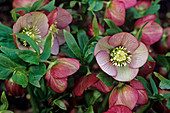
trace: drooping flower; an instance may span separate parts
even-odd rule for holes
[[[140,2],[139,0],[135,6],[135,9],[141,14],[143,14],[151,5],[151,1],[140,0]]]
[[[43,44],[45,40],[44,36],[45,37],[46,37],[48,33],[49,24],[48,23],[48,19],[46,15],[40,12],[30,12],[32,13],[28,13],[23,16],[19,17],[15,24],[14,23],[13,29],[13,33],[22,33],[27,35],[31,37],[39,46],[41,51],[42,51]],[[14,40],[15,44],[18,49],[24,49],[33,50],[32,46],[31,48],[30,46],[26,41],[19,38],[16,37],[18,36],[13,35]]]
[[[15,83],[12,79],[11,77],[9,80],[5,80],[5,86],[8,92],[14,96],[23,96],[24,94],[24,88],[20,85]]]
[[[91,37],[93,37],[94,36],[93,27],[91,23],[88,27],[87,35]],[[99,30],[99,35],[101,35],[105,33],[104,27],[100,24],[98,22]]]
[[[49,29],[53,36],[54,40],[53,39],[53,44],[51,52],[52,54],[57,55],[59,51],[59,46],[65,43],[64,34],[63,35],[63,30],[69,31],[70,33],[70,29],[69,25],[72,21],[72,15],[66,10],[62,8],[58,7],[48,14],[48,18],[50,27]]]
[[[94,86],[99,90],[105,93],[107,93],[111,91],[113,87],[109,87],[104,84],[100,79],[95,76],[98,74],[91,74],[87,76],[83,76],[79,79],[74,88],[73,91],[76,96],[81,96],[83,94],[84,90],[91,86]]]
[[[50,86],[51,89],[58,93],[60,93],[64,92],[67,87],[67,76],[69,76],[73,74],[79,69],[80,65],[79,61],[75,59],[71,58],[58,58],[55,63],[50,70],[47,71],[45,78],[47,81],[47,85]]]
[[[124,3],[125,7],[125,9],[135,6],[137,2],[137,0],[113,0],[116,1],[120,1]]]
[[[127,107],[123,105],[116,105],[112,107],[105,112],[103,113],[132,113],[132,111]]]
[[[115,79],[119,81],[129,81],[133,79],[137,74],[139,70],[139,66],[140,67],[145,64],[146,61],[148,57],[148,51],[146,47],[143,43],[138,41],[135,37],[128,33],[124,32],[120,33],[119,33],[112,36],[106,36],[99,40],[96,45],[95,47],[94,54],[96,58],[98,64],[103,71],[114,78]]]
[[[145,44],[149,46],[155,43],[160,40],[163,34],[163,29],[158,23],[154,22],[157,17],[155,16],[157,15],[149,15],[145,16],[139,19],[135,22],[135,28],[140,29],[146,22],[150,22],[142,29],[142,34],[141,41]]]

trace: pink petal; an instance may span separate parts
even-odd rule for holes
[[[62,29],[69,25],[72,21],[72,15],[66,10],[62,8],[58,7],[57,10],[58,8],[58,16],[56,20],[57,22],[57,28]]]
[[[91,37],[95,36],[94,35],[92,24],[91,23],[88,27],[88,29],[87,34]],[[98,23],[99,29],[99,35],[103,35],[101,34],[105,33],[104,27],[102,25]]]
[[[112,107],[105,112],[103,113],[132,113],[132,111],[127,107],[123,105],[116,105]]]
[[[129,68],[128,66],[123,66],[125,67],[117,67],[117,75],[115,76],[113,76],[113,78],[119,81],[121,81],[125,82],[130,81],[136,77],[138,73],[139,69],[138,68],[136,69]]]
[[[147,104],[148,102],[148,95],[146,90],[137,90],[139,95],[139,97],[137,103],[137,104],[144,105],[142,104]]]
[[[132,55],[130,64],[127,65],[131,68],[138,68],[142,66],[146,63],[148,56],[149,55],[148,50],[145,45],[141,42],[140,41],[140,46],[130,55]]]
[[[79,61],[75,59],[71,58],[58,58],[57,60],[57,64],[51,68],[51,75],[55,78],[64,78],[68,76],[73,74],[79,69],[80,65]]]
[[[144,85],[143,87],[142,83],[137,80],[133,80],[131,81],[130,82],[130,86],[138,90],[141,89],[139,90],[143,90],[144,89],[145,91]]]
[[[147,45],[151,45],[155,43],[161,39],[163,34],[163,29],[158,23],[152,22],[151,24],[147,25],[143,28],[142,33],[141,41]]]
[[[134,36],[129,33],[125,32],[120,32],[122,33],[118,33],[109,38],[108,42],[113,48],[121,46],[127,48],[127,51],[133,52],[134,51],[138,48],[139,44],[139,42]]]
[[[114,66],[110,60],[110,53],[106,51],[102,50],[103,51],[98,52],[95,57],[96,57],[97,62],[101,69],[106,73],[111,76],[115,76],[117,74],[117,70],[115,66]]]
[[[51,48],[51,54],[56,55],[59,53],[59,42],[57,38],[54,38],[53,44]]]
[[[135,4],[135,9],[139,10],[140,12],[140,8],[141,9],[145,10],[149,8],[151,4],[151,1],[138,1],[136,5]]]
[[[108,41],[111,36],[106,36],[102,38],[97,42],[97,43],[94,50],[94,55],[95,55],[100,51],[104,50],[110,52],[110,51],[112,48],[108,43]]]
[[[111,93],[109,97],[109,108],[113,107],[118,99],[119,91],[116,89],[114,89]]]
[[[156,20],[157,16],[155,15],[149,15],[145,16],[139,19],[135,22],[135,28],[139,28],[143,26],[145,23],[149,21],[150,22],[154,22]],[[148,24],[149,24],[149,23],[148,22]]]
[[[105,14],[105,18],[110,19],[114,22],[115,22],[116,25],[120,26],[124,24],[125,20],[125,8],[124,3],[120,1],[116,1],[112,0],[110,7],[107,8]]]
[[[79,79],[74,88],[73,91],[76,96],[81,96],[83,93],[85,89],[89,87],[97,81],[99,80],[96,76],[96,74],[91,74],[87,76],[83,76]]]
[[[135,6],[137,2],[137,0],[116,0],[117,1],[122,1],[124,3],[125,7],[125,9]],[[115,0],[114,0],[114,1],[115,1]]]
[[[111,87],[106,86],[101,80],[98,80],[97,82],[92,85],[94,86],[99,90],[105,93],[106,93],[110,92],[113,88],[113,86]]]
[[[50,27],[56,19],[58,15],[58,11],[56,7],[55,9],[48,14],[48,21]]]

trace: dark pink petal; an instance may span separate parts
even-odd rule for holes
[[[113,78],[119,81],[124,81],[122,82],[130,81],[136,77],[138,73],[139,69],[138,68],[136,69],[129,68],[128,66],[123,66],[125,67],[117,67],[117,75],[115,76],[113,76]]]
[[[155,15],[148,15],[146,16],[145,16],[139,19],[135,22],[135,28],[139,28],[138,29],[144,25],[145,23],[149,21],[150,22],[154,22],[156,20],[157,16]],[[149,24],[149,23],[148,22],[148,24]]]
[[[95,47],[94,54],[95,55],[100,51],[104,50],[110,52],[110,51],[112,48],[108,43],[108,41],[111,36],[106,36],[102,38],[97,42],[97,43]]]
[[[123,86],[121,89],[118,90],[118,97],[116,97],[117,99],[115,103],[111,105],[110,102],[111,101],[112,101],[110,97],[109,98],[109,107],[111,107],[115,105],[122,105],[126,106],[130,109],[132,110],[135,106],[137,102],[138,98],[138,96],[139,96],[137,91],[135,91],[137,90],[133,88],[128,85]]]
[[[106,51],[102,50],[103,51],[98,52],[95,57],[96,57],[97,62],[100,67],[103,71],[111,76],[115,76],[117,74],[117,70],[115,66],[114,66],[110,60],[110,53]]]
[[[132,111],[127,107],[123,105],[116,105],[112,107],[105,112],[103,113],[132,113]]]
[[[142,104],[147,104],[148,102],[148,95],[146,90],[137,90],[139,95],[139,97],[137,103],[137,104],[144,105]]]
[[[130,82],[130,86],[138,90],[145,90],[144,85],[143,87],[142,83],[137,80],[133,80],[131,81]]]
[[[97,81],[99,80],[96,76],[96,74],[91,74],[87,76],[83,76],[79,79],[74,88],[73,91],[76,96],[81,96],[83,93],[85,89],[89,87]]]
[[[137,0],[116,0],[117,1],[122,1],[125,5],[125,9],[135,6],[137,2]],[[114,0],[114,1],[115,1],[115,0]]]
[[[79,61],[75,59],[71,58],[58,58],[57,61],[56,65],[51,68],[51,75],[55,78],[64,78],[68,76],[73,74],[79,69],[80,65]]]
[[[140,44],[138,48],[132,53],[130,54],[132,55],[130,64],[127,65],[131,68],[138,68],[142,66],[146,63],[149,53],[148,50],[145,45],[141,42],[140,43]]]
[[[49,13],[47,17],[48,17],[48,21],[50,27],[56,19],[58,15],[58,11],[56,7],[54,10]]]
[[[99,90],[105,93],[106,93],[110,92],[113,88],[113,86],[111,87],[106,86],[101,80],[98,80],[97,82],[92,85],[94,86]]]
[[[118,99],[119,91],[116,89],[114,89],[111,93],[109,97],[109,108],[113,107]]]
[[[56,38],[52,37],[54,38],[52,47],[51,48],[51,54],[56,55],[59,53],[59,43],[58,38]]]
[[[52,76],[50,71],[52,70],[48,70],[45,76],[45,78],[47,81],[47,86],[51,85],[50,84],[50,80],[51,76]]]
[[[57,10],[58,8],[58,15],[56,20],[57,22],[57,28],[62,29],[69,25],[72,21],[72,15],[66,10],[62,8],[58,7]]]
[[[163,29],[158,23],[152,22],[152,23],[147,25],[143,28],[142,33],[141,41],[147,45],[151,45],[155,43],[160,40],[163,34]]]
[[[141,0],[140,2],[139,0],[135,6],[135,10],[136,9],[140,11],[140,9],[141,9],[145,10],[149,8],[151,4],[151,1],[145,1]]]
[[[111,46],[114,48],[116,47],[120,47],[119,46],[127,48],[127,51],[133,52],[137,49],[139,45],[139,41],[132,35],[130,33],[124,32],[120,32],[122,33],[118,33],[109,38],[108,42],[110,45]]]
[[[115,22],[116,25],[120,26],[124,24],[125,20],[125,7],[123,2],[119,1],[115,1],[113,0],[110,5],[111,6],[107,8],[105,14],[105,18],[110,19],[114,22]]]

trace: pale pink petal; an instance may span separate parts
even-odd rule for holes
[[[133,52],[137,49],[139,45],[139,41],[132,35],[130,33],[124,32],[120,32],[122,33],[118,33],[109,38],[108,42],[110,45],[111,46],[114,48],[116,47],[120,47],[119,46],[127,48],[127,51]]]
[[[87,76],[83,76],[79,79],[74,88],[73,91],[76,96],[81,96],[86,88],[90,87],[90,86],[99,80],[96,76],[96,74],[91,74]]]
[[[127,107],[123,105],[116,105],[112,107],[105,112],[103,113],[132,113],[132,111]]]
[[[136,27],[134,28],[138,28],[138,29],[144,25],[145,23],[149,21],[150,22],[154,22],[156,20],[157,16],[155,15],[148,15],[146,16],[145,16],[141,18],[136,21],[134,26]],[[148,22],[148,24],[149,24],[149,23]]]
[[[113,78],[119,81],[121,81],[125,82],[130,81],[136,77],[138,73],[139,69],[138,68],[136,69],[129,68],[128,66],[123,66],[125,67],[117,67],[117,75],[115,76],[113,76]]]
[[[122,1],[125,5],[125,9],[135,6],[137,2],[137,0],[112,0],[115,1]]]
[[[69,25],[72,21],[72,15],[66,10],[62,8],[58,7],[57,10],[58,8],[58,15],[56,20],[57,22],[57,28],[62,29]]]
[[[125,20],[125,7],[123,2],[119,1],[112,1],[110,5],[111,6],[107,8],[105,14],[105,18],[110,19],[114,22],[115,22],[116,25],[120,26],[124,24]]]
[[[57,38],[54,38],[52,47],[51,48],[51,54],[56,55],[59,53],[59,42]]]
[[[56,19],[58,15],[58,11],[56,7],[54,10],[49,13],[47,17],[48,17],[48,21],[50,27]]]
[[[106,93],[110,92],[113,88],[113,86],[111,87],[106,86],[101,80],[98,80],[97,82],[92,85],[94,86],[99,90],[105,93]]]
[[[109,108],[113,107],[118,99],[119,91],[116,89],[114,89],[111,93],[109,97]]]
[[[140,41],[140,46],[132,53],[130,54],[132,55],[130,64],[127,65],[131,68],[138,68],[142,66],[146,63],[149,53],[148,50],[145,45],[141,42]]]
[[[110,53],[106,51],[102,50],[103,51],[98,52],[95,57],[96,57],[97,62],[101,69],[106,73],[111,76],[115,76],[117,74],[117,70],[115,66],[114,66],[110,60]]]
[[[139,97],[137,103],[137,104],[144,105],[142,104],[147,104],[148,102],[148,95],[146,90],[137,90],[139,95]]]
[[[112,48],[108,43],[108,41],[111,36],[106,36],[102,38],[97,42],[97,43],[94,50],[94,55],[95,55],[100,51],[104,50],[110,52]]]
[[[73,74],[79,69],[80,65],[79,61],[75,59],[71,58],[58,58],[57,61],[56,65],[51,68],[51,75],[55,78],[63,78]]]
[[[136,9],[140,11],[140,9],[141,9],[145,10],[149,8],[151,4],[151,1],[145,1],[141,0],[140,2],[139,0],[135,6],[135,10]]]
[[[151,45],[159,41],[162,37],[163,33],[163,29],[158,23],[152,22],[151,24],[147,25],[143,28],[142,33],[141,41],[147,45]]]

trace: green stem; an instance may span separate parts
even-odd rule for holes
[[[86,76],[89,76],[87,75],[91,74],[91,72],[88,66],[87,67],[87,72]]]

